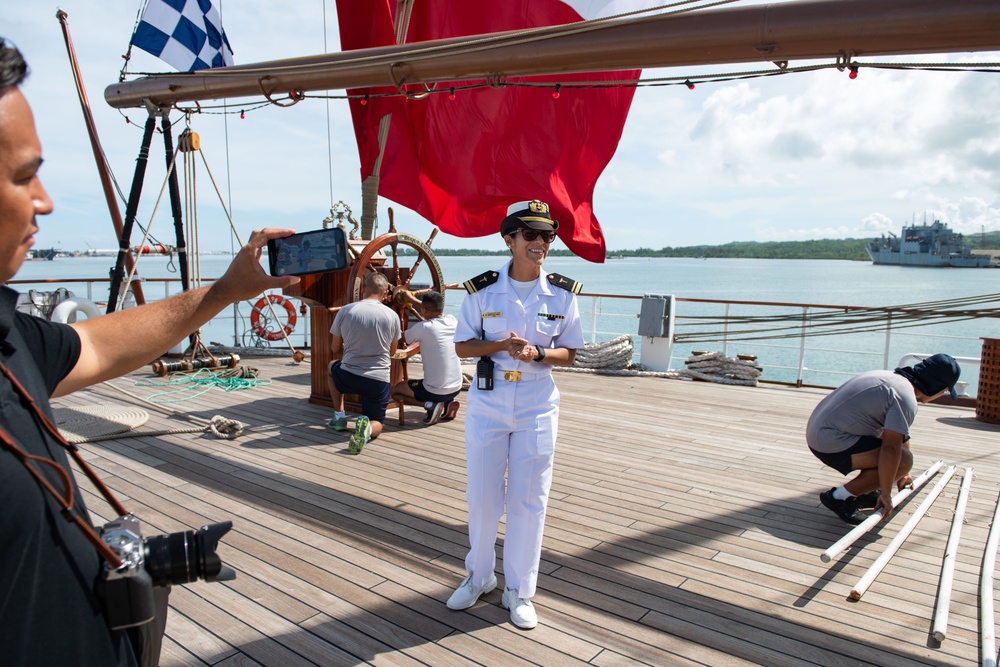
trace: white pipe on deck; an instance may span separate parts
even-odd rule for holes
[[[1000,538],[1000,530],[998,526],[1000,522],[1000,496],[999,496],[987,541],[981,568],[979,593],[980,601],[980,638],[981,664],[985,667],[997,667],[997,650],[995,637],[994,604],[994,572],[998,542]]]
[[[930,507],[940,494],[955,472],[955,466],[949,466],[942,477],[904,526],[853,588],[850,594],[850,598],[855,601],[860,599],[884,568],[888,562],[911,533]]]
[[[873,513],[820,555],[822,562],[829,562],[857,540],[863,534],[876,525],[881,520],[882,510]],[[893,506],[897,507],[912,493],[919,488],[943,466],[943,461],[939,460],[930,466],[925,472],[915,479],[910,487],[900,491],[892,497]]]
[[[967,468],[960,489],[949,537],[946,547],[943,561],[935,614],[932,629],[932,633],[937,642],[945,641],[948,623],[957,549],[958,549],[967,501],[972,479],[973,469]]]

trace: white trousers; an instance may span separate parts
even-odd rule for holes
[[[474,382],[469,391],[465,430],[470,549],[465,562],[467,570],[473,574],[473,585],[482,586],[492,575],[496,566],[496,542],[500,520],[506,510],[506,527],[503,551],[505,587],[517,589],[519,597],[530,598],[535,594],[548,496],[551,485],[559,406],[559,393],[551,376],[547,376],[515,383],[496,380],[493,391],[479,391]]]

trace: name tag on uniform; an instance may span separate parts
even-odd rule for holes
[[[555,320],[564,320],[566,316],[557,314],[539,312],[538,316],[550,321]]]
[[[502,312],[498,311],[492,311],[490,312],[485,312],[481,315],[484,319],[489,318],[498,318],[502,317]]]

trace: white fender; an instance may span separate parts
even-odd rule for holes
[[[77,313],[82,313],[89,319],[97,317],[102,314],[97,305],[93,302],[87,299],[79,297],[72,297],[62,301],[54,308],[50,319],[54,322],[67,323],[71,323],[76,322],[76,317]]]

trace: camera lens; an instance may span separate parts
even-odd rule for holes
[[[154,586],[180,585],[203,579],[207,581],[225,581],[235,579],[235,571],[223,565],[216,551],[219,539],[231,529],[233,522],[227,521],[204,526],[197,531],[186,531],[150,537],[144,541],[145,551],[145,568],[150,575]]]

